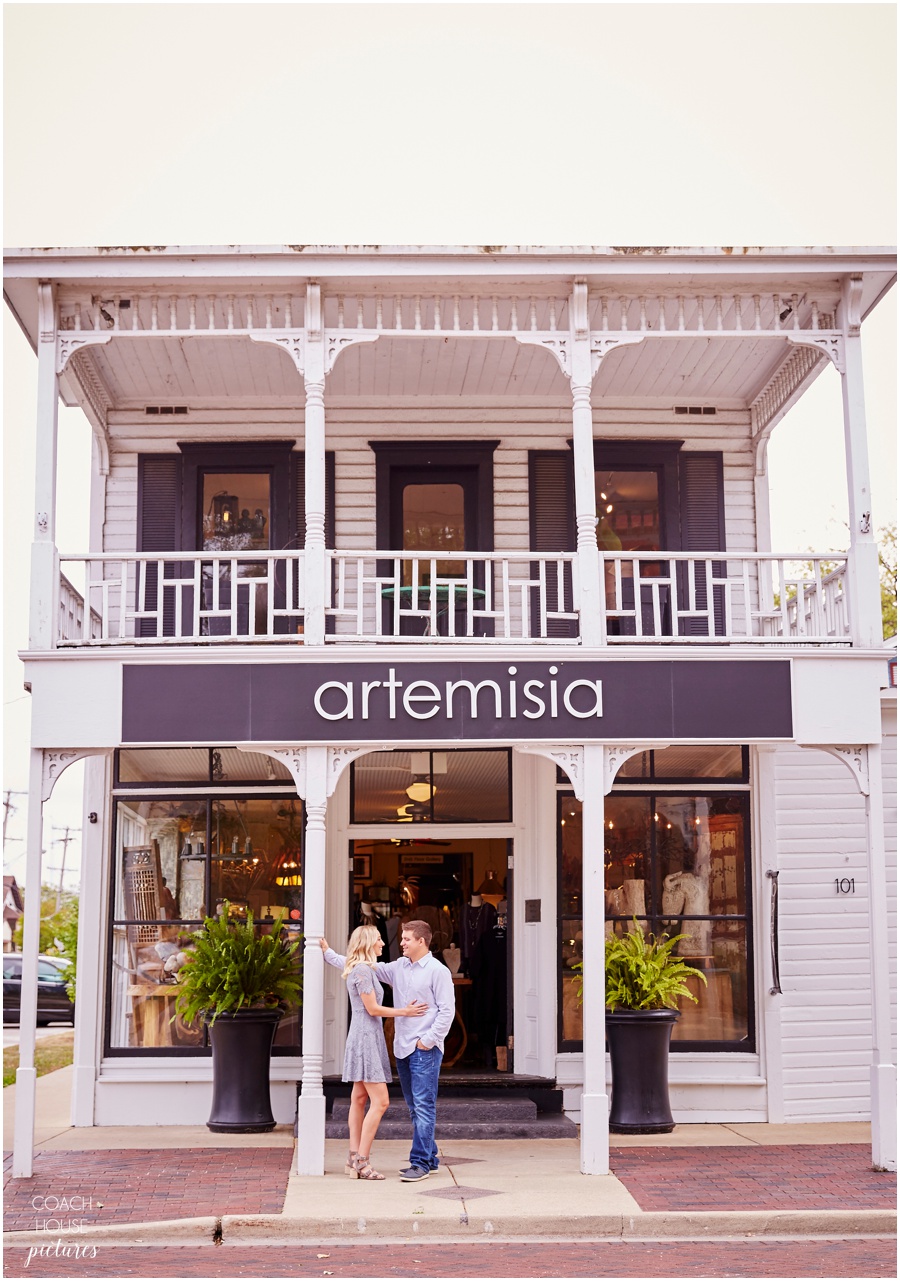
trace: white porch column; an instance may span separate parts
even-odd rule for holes
[[[581,1104],[581,1173],[605,1175],[609,1173],[609,1109],[606,1087],[605,1010],[605,927],[604,812],[605,773],[603,746],[584,746],[584,791],[582,815],[583,849],[582,929],[583,937],[583,1092]]]
[[[19,1025],[19,1066],[16,1073],[16,1090],[12,1173],[14,1178],[29,1178],[33,1175],[36,1075],[34,1060],[37,1007],[37,975],[40,940],[40,924],[43,821],[43,750],[31,749],[29,781],[22,970]]]
[[[328,748],[309,746],[306,750],[306,839],[304,885],[304,963],[302,1029],[302,1081],[298,1109],[297,1174],[324,1175],[326,1104],[323,1088],[324,1026],[324,959],[319,942],[324,935],[326,887],[326,848],[327,766]]]
[[[106,939],[105,918],[110,876],[106,853],[109,848],[110,828],[109,798],[113,782],[111,753],[86,760],[82,831],[82,857],[79,896],[79,929],[77,957],[78,998],[76,1002],[72,1081],[71,1116],[72,1126],[93,1127],[95,1112],[95,1092],[104,1016],[105,958]]]
[[[882,750],[879,743],[868,746],[868,791],[865,796],[872,1003],[873,1057],[870,1072],[871,1101],[872,1161],[874,1168],[894,1171],[897,1167],[897,1072],[891,1056],[891,1001],[889,979],[889,950],[882,763]]]
[[[844,332],[845,366],[841,376],[850,529],[849,578],[849,605],[851,638],[855,645],[880,648],[882,644],[882,628],[877,544],[875,539],[868,451],[860,325],[861,277],[853,277],[845,282],[842,301],[842,325]]]
[[[58,415],[59,388],[56,367],[57,356],[55,299],[52,287],[46,282],[39,285],[39,321],[37,415],[35,449],[35,520],[31,553],[29,648],[33,650],[52,649],[56,636],[59,587],[58,554],[55,544]]]
[[[597,542],[597,523],[591,390],[592,376],[591,337],[588,323],[586,282],[576,282],[572,295],[571,352],[571,390],[573,405],[573,442],[575,505],[578,561],[578,594],[576,604],[580,614],[580,633],[584,646],[600,646],[604,641],[601,571]]]
[[[325,616],[327,573],[325,537],[326,505],[325,438],[325,360],[320,287],[312,283],[307,286],[304,372],[305,394],[305,596],[304,643],[309,646],[322,646],[325,642]]]

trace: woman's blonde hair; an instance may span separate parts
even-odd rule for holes
[[[348,942],[345,964],[342,977],[346,978],[357,964],[366,964],[373,966],[377,963],[379,954],[378,945],[382,943],[381,935],[374,925],[365,924],[358,927],[353,931]]]

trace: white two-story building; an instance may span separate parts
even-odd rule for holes
[[[582,1170],[608,1171],[603,939],[637,919],[682,936],[679,953],[707,977],[677,1022],[669,1064],[676,1121],[873,1120],[873,1161],[894,1169],[895,1070],[892,1065],[893,873],[893,705],[883,647],[861,363],[862,322],[896,280],[890,250],[283,247],[274,249],[136,247],[8,252],[5,296],[39,359],[30,641],[24,657],[33,710],[27,886],[40,880],[42,806],[66,765],[87,757],[73,1124],[202,1123],[208,1114],[212,1068],[205,1030],[173,1018],[179,949],[223,902],[267,925],[279,917],[305,937],[303,1003],[281,1022],[271,1068],[277,1119],[298,1119],[298,1169],[322,1173],[328,1083],[339,1076],[348,1011],[338,975],[323,968],[319,937],[341,945],[355,922],[375,918],[392,950],[399,921],[423,915],[455,976],[458,1016],[446,1047],[445,1079],[560,1091],[563,1110],[581,1125]],[[842,384],[851,535],[841,556],[771,546],[766,455],[769,436],[830,360]],[[90,546],[57,546],[57,404],[80,405],[93,427]],[[26,1021],[36,988],[36,895],[27,898],[15,1173],[30,1174],[35,1089]]]

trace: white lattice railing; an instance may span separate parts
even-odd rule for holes
[[[576,553],[490,552],[368,552],[331,550],[327,605],[328,643],[580,643],[578,565]],[[783,555],[673,552],[601,553],[602,633],[606,644],[850,643],[846,555],[813,554],[803,561]],[[304,552],[246,552],[62,555],[59,561],[82,591],[60,573],[58,645],[73,646],[295,641],[304,628]],[[85,600],[90,623],[85,631]]]
[[[746,554],[739,557],[721,553],[601,553],[605,586],[605,630],[608,643],[674,642],[678,643],[837,642],[849,643],[849,622],[845,594],[847,558],[833,554],[813,555],[801,563],[796,558],[769,554]]]
[[[70,642],[85,642],[84,598],[66,577],[61,573],[58,607],[59,640],[63,643]],[[96,640],[100,636],[102,623],[98,615],[92,610],[89,615],[89,640]]]
[[[440,642],[461,641],[483,643],[521,641],[577,640],[578,615],[573,608],[575,553],[447,552],[428,553],[331,551],[333,600],[325,612],[335,619],[333,641],[375,640]]]
[[[73,577],[81,578],[92,618],[91,636],[71,635],[72,628],[62,625],[65,607],[61,601],[59,645],[182,644],[186,642],[283,641],[303,631],[303,551],[257,552],[194,552],[60,556],[61,566],[73,566]],[[61,598],[75,590],[61,573]]]

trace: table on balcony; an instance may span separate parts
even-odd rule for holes
[[[458,586],[440,585],[433,586],[423,585],[417,587],[388,585],[381,588],[381,595],[384,600],[390,602],[394,600],[396,592],[399,596],[401,609],[400,622],[405,619],[421,621],[425,624],[424,635],[431,635],[431,619],[403,611],[403,603],[408,601],[407,612],[413,605],[415,592],[421,599],[418,608],[428,608],[432,597],[436,597],[439,607],[434,613],[437,620],[448,617],[451,606],[456,609],[465,608],[470,594],[473,600],[483,601],[488,593],[483,589],[470,586],[462,580]],[[466,635],[466,628],[459,634]]]

